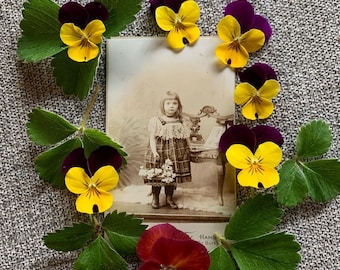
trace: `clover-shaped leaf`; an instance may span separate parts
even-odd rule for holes
[[[249,199],[239,206],[227,225],[225,231],[225,239],[221,240],[222,245],[226,246],[229,251],[236,262],[239,269],[246,270],[286,270],[295,269],[300,259],[298,252],[300,248],[299,244],[295,241],[293,236],[283,233],[279,233],[273,232],[274,227],[278,224],[283,213],[271,194],[266,195],[258,194],[254,197]],[[221,256],[221,250],[217,255]]]
[[[50,248],[59,251],[70,251],[75,250],[81,248],[95,235],[95,231],[93,226],[89,224],[83,223],[75,223],[70,227],[66,227],[53,233],[50,233],[43,238],[45,245]]]
[[[24,2],[23,19],[20,24],[22,31],[22,35],[18,42],[18,55],[21,60],[25,60],[27,62],[36,62],[54,55],[66,49],[59,37],[60,25],[58,18],[59,7],[55,2],[48,0],[31,0],[25,3]]]
[[[141,234],[143,233],[147,226],[142,224],[142,220],[135,218],[131,215],[127,215],[124,213],[117,213],[117,210],[112,213],[107,215],[104,220],[102,226],[111,244],[118,253],[123,254],[134,254],[136,250],[136,245],[138,241]]]
[[[323,120],[315,120],[303,126],[302,126],[297,137],[297,151],[296,158],[292,160],[288,160],[283,163],[279,171],[280,175],[280,181],[276,188],[277,201],[281,204],[288,206],[288,207],[295,206],[304,200],[308,195],[314,200],[318,202],[326,202],[336,197],[340,192],[340,162],[336,159],[317,159],[317,157],[326,153],[330,146],[332,139],[331,132],[328,125]],[[314,161],[303,160],[307,158]]]
[[[129,24],[135,20],[135,15],[141,8],[141,0],[120,0],[116,1],[106,0],[101,0],[100,2],[105,5],[109,12],[109,19],[105,22],[106,30],[104,36],[108,38],[118,36],[120,31],[124,30],[127,26]]]
[[[93,270],[114,269],[127,270],[128,266],[127,262],[111,247],[103,237],[98,236],[94,241],[90,243],[88,247],[80,254],[74,265],[74,270]]]
[[[62,144],[48,150],[39,154],[35,160],[35,168],[39,175],[41,179],[52,184],[52,186],[62,189],[66,188],[65,187],[65,183],[64,179],[65,177],[61,170],[63,161],[70,152],[75,149],[82,146],[81,141],[77,138],[66,141]]]
[[[31,113],[28,114],[29,120],[26,126],[27,126],[27,132],[30,139],[34,142],[39,145],[49,145],[56,144],[70,135],[76,132],[79,129],[68,122],[68,121],[56,114],[42,109],[33,109]]]
[[[54,69],[53,71],[54,77],[55,75],[57,85],[61,87],[65,94],[77,96],[81,101],[88,96],[89,90],[92,86],[95,74],[97,69],[99,56],[94,59],[87,62],[76,62],[72,60],[68,57],[67,51],[62,51],[54,56],[51,64]]]

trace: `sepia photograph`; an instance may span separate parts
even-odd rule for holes
[[[153,37],[135,38],[111,38],[107,42],[107,55],[106,132],[115,141],[121,145],[126,153],[127,164],[121,169],[119,185],[113,192],[115,201],[111,210],[130,213],[147,221],[190,222],[219,222],[228,220],[234,211],[236,206],[235,183],[235,170],[227,163],[224,155],[219,152],[218,143],[223,132],[234,123],[234,107],[233,94],[235,83],[235,73],[229,69],[221,66],[215,56],[215,49],[220,40],[215,37],[202,37],[195,45],[178,52],[171,51],[166,45],[164,38]]]

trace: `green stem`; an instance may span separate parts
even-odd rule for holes
[[[82,134],[84,130],[88,119],[91,111],[92,109],[99,92],[99,87],[100,86],[96,85],[93,95],[90,101],[82,118],[82,120],[79,129],[79,135],[83,135]]]
[[[216,232],[215,231],[214,236],[218,243],[218,245],[222,245],[225,249],[229,251],[230,249],[230,247],[231,241],[227,240],[227,239]]]

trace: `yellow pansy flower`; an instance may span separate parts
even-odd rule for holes
[[[68,170],[65,177],[65,184],[68,190],[75,194],[79,194],[79,195],[76,201],[76,207],[77,211],[83,213],[92,214],[97,212],[101,213],[107,210],[112,206],[113,202],[113,195],[108,192],[116,187],[119,179],[119,176],[117,172],[114,167],[110,165],[106,165],[101,167],[96,171],[92,177],[88,176],[84,169],[80,167],[73,167]]]
[[[259,145],[254,155],[251,150],[244,145],[240,144],[234,144],[230,146],[226,152],[226,157],[229,163],[234,167],[241,170],[237,176],[238,181],[241,186],[248,186],[256,188],[263,186],[264,188],[268,188],[275,185],[279,183],[279,174],[275,168],[280,162],[282,158],[282,151],[280,147],[276,144],[270,141],[268,141]]]
[[[246,33],[241,33],[241,27],[238,21],[234,17],[230,15],[226,15],[223,19],[221,19],[217,26],[217,31],[219,38],[223,40],[225,43],[218,45],[216,49],[216,55],[220,60],[223,63],[233,68],[240,68],[244,67],[247,63],[249,58],[249,53],[255,52],[262,48],[265,42],[265,34],[261,30],[255,29],[251,29],[245,32]]]
[[[105,26],[101,20],[96,19],[89,22],[83,30],[79,27],[72,23],[64,23],[60,30],[60,37],[63,43],[68,46],[68,56],[73,60],[77,62],[87,62],[97,57],[100,51],[97,44],[100,44],[102,41],[102,35],[106,30]]]
[[[247,82],[240,83],[236,86],[234,94],[234,99],[235,103],[239,105],[243,105],[242,110],[242,115],[246,118],[252,120],[260,119],[264,119],[270,116],[274,110],[274,106],[271,100],[279,93],[280,89],[280,85],[278,81],[273,79],[269,79],[257,90],[254,86]]]
[[[161,6],[157,8],[155,14],[157,23],[160,28],[165,31],[169,31],[167,38],[167,42],[169,47],[173,49],[182,49],[188,44],[190,45],[197,41],[200,35],[200,30],[196,24],[197,20],[199,19],[200,13],[200,9],[198,5],[195,1],[188,0],[182,3],[177,14],[170,8],[165,6]]]

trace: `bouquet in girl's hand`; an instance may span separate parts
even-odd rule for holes
[[[155,168],[147,169],[143,166],[140,166],[139,173],[138,175],[149,180],[157,179],[165,183],[170,183],[175,181],[176,174],[174,173],[173,168],[173,163],[170,159],[166,159],[164,163],[161,167],[162,168]]]

